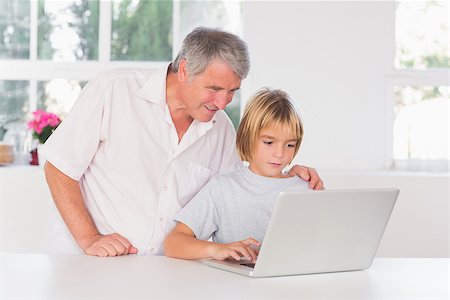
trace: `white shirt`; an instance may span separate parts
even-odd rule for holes
[[[223,111],[218,111],[210,122],[199,122],[194,120],[180,142],[166,103],[166,70],[120,69],[107,72],[88,83],[68,116],[51,136],[44,146],[44,157],[58,169],[75,180],[79,181],[85,204],[98,229],[101,234],[118,233],[124,236],[139,250],[139,254],[163,254],[162,244],[166,235],[176,225],[172,218],[215,174],[236,169],[242,165],[235,150],[235,131],[229,119]],[[75,253],[80,251],[63,222],[58,223],[48,241],[47,248],[56,252]],[[60,238],[63,231],[66,238]]]

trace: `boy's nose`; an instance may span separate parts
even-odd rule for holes
[[[275,151],[274,152],[273,156],[277,158],[282,158],[284,154],[284,150],[283,147],[276,147]]]

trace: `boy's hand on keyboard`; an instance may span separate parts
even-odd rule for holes
[[[244,259],[246,260],[255,262],[259,251],[254,249],[260,247],[261,243],[256,240],[252,238],[248,238],[242,241],[226,244],[222,244],[212,243],[210,250],[210,256],[217,260],[225,260],[228,258],[232,258],[239,261]]]

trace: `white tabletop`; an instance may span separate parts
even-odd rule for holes
[[[0,299],[18,298],[23,299],[134,299],[138,298],[157,299],[288,299],[308,299],[449,299],[449,259],[376,259],[369,270],[350,272],[255,279],[207,267],[198,262],[148,256],[129,256],[110,258],[101,258],[85,256],[66,256],[35,254],[22,254],[0,253]]]

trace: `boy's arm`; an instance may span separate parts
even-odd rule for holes
[[[249,246],[254,246],[259,247],[260,243],[252,238],[228,244],[221,244],[197,239],[191,229],[183,223],[178,222],[176,226],[167,237],[164,243],[164,251],[166,256],[170,257],[188,259],[194,259],[213,258],[219,260],[224,260],[231,257],[239,261],[243,256],[248,260],[256,261],[257,252]]]

